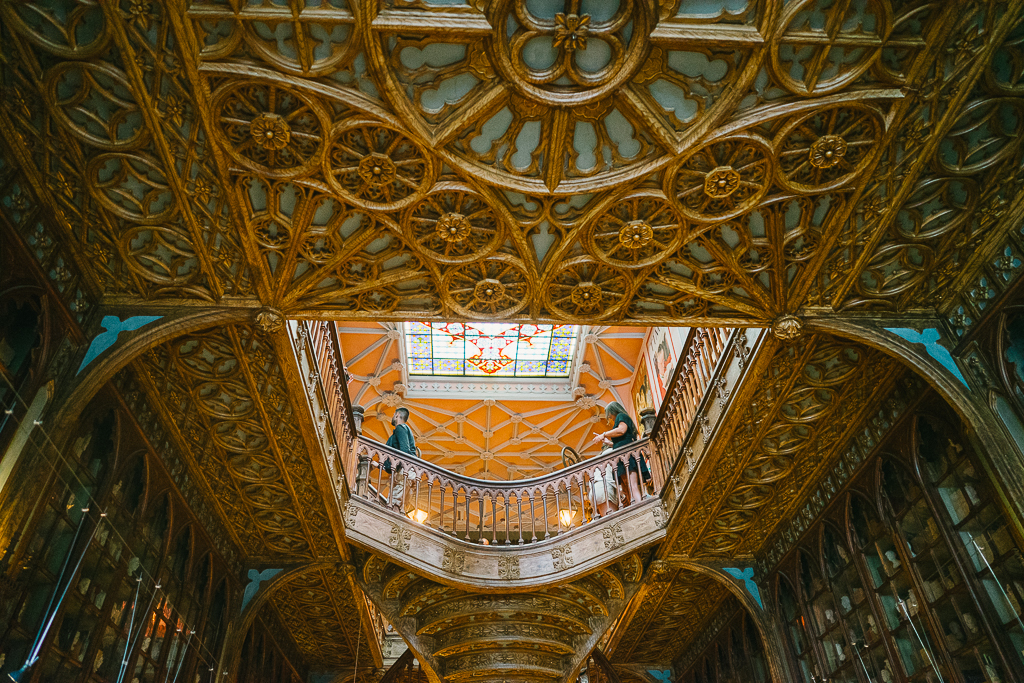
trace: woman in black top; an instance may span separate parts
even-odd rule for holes
[[[601,433],[595,433],[594,443],[601,441],[611,445],[611,449],[616,449],[636,441],[638,437],[635,425],[623,406],[618,402],[612,402],[606,407],[605,414],[606,419],[612,422],[613,426],[611,430]],[[639,463],[635,455],[630,455],[628,461],[628,480],[629,500],[627,504],[640,500],[643,496],[639,482],[641,469],[646,470],[646,465],[641,458]],[[626,464],[621,461],[617,464],[617,476],[620,481],[627,478],[627,471]]]

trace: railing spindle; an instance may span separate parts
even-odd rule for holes
[[[483,495],[481,493],[477,493],[478,499],[479,518],[478,533],[478,541],[479,541],[485,538],[484,533],[484,523],[485,511]]]
[[[491,526],[492,534],[491,545],[496,544],[497,523],[496,518],[496,495],[492,494],[491,497]]]
[[[543,509],[544,529],[544,540],[550,537],[549,525],[548,521],[547,500],[547,489],[541,491],[541,497]]]
[[[536,489],[530,493],[529,504],[530,502],[531,522],[531,535],[532,533],[531,543],[538,541],[537,533],[536,516],[534,505],[534,501],[536,496]]]
[[[507,493],[504,497],[505,513],[505,545],[511,545],[509,519],[510,508]]]
[[[518,541],[518,545],[523,545],[523,533],[522,510],[522,498],[521,494],[516,494],[517,502],[517,517],[519,536]]]

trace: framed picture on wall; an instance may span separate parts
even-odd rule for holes
[[[671,380],[675,365],[677,351],[674,347],[674,340],[669,328],[654,328],[649,338],[647,351],[653,376],[650,383],[656,398],[656,403],[660,405],[667,392],[668,385]]]
[[[639,416],[642,411],[649,408],[655,408],[654,400],[651,391],[646,364],[642,362],[637,371],[632,384],[631,393],[634,414],[637,419],[637,423],[639,426]]]

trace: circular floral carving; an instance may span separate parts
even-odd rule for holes
[[[671,203],[660,193],[648,191],[629,193],[623,198],[615,199],[610,207],[594,221],[587,234],[587,244],[591,252],[602,261],[617,267],[640,268],[659,262],[678,248],[685,236],[685,224],[681,216]]]
[[[491,278],[486,278],[476,283],[474,290],[474,297],[479,301],[485,304],[491,304],[502,301],[506,295],[506,287],[501,281]]]
[[[441,188],[431,193],[412,206],[404,216],[402,221],[403,229],[411,240],[431,258],[441,263],[452,264],[465,263],[479,259],[494,251],[498,246],[505,233],[502,222],[495,211],[476,193],[461,184],[446,184]]]
[[[642,220],[636,220],[628,223],[621,228],[619,232],[619,242],[628,249],[637,250],[650,243],[653,237],[653,230],[651,226]]]
[[[704,191],[707,196],[716,199],[723,199],[730,196],[739,188],[741,179],[740,174],[730,166],[722,166],[714,169],[705,176]]]
[[[284,149],[288,144],[291,138],[291,130],[284,118],[275,114],[265,113],[254,118],[250,125],[250,133],[256,145],[270,151],[278,151]]]
[[[846,154],[847,149],[847,145],[844,139],[837,135],[825,135],[816,140],[811,146],[809,153],[809,161],[812,166],[821,169],[825,169],[839,164]]]
[[[780,131],[775,140],[778,158],[777,179],[786,190],[794,192],[817,192],[831,190],[850,183],[863,169],[873,148],[882,132],[882,120],[877,111],[868,105],[848,104],[828,107],[800,115],[790,120]]]
[[[324,161],[326,176],[333,189],[350,202],[364,208],[387,210],[408,206],[433,184],[435,169],[433,161],[421,147],[402,133],[373,122],[358,120],[344,123],[334,130]]]
[[[587,257],[577,257],[562,264],[553,274],[543,289],[545,303],[550,313],[562,318],[582,321],[597,320],[612,316],[622,308],[632,287],[631,279],[622,271]]]
[[[573,304],[579,312],[585,313],[589,313],[600,309],[603,299],[601,286],[591,281],[577,283],[570,291],[570,298]]]
[[[312,170],[319,161],[323,151],[323,139],[327,124],[327,115],[317,103],[298,94],[275,85],[256,82],[243,82],[226,85],[214,95],[214,107],[218,134],[227,151],[238,163],[267,177],[280,178],[293,177]]]
[[[364,185],[370,188],[374,188],[373,191],[382,193],[386,191],[386,188],[394,182],[397,174],[395,165],[390,158],[379,153],[373,153],[360,160],[357,173]]]
[[[468,219],[460,213],[454,212],[449,212],[441,215],[437,220],[435,226],[435,231],[438,237],[445,242],[458,243],[465,241],[470,234],[472,227]]]
[[[742,134],[711,143],[682,159],[676,168],[666,175],[666,194],[677,199],[683,216],[698,221],[721,221],[734,217],[754,208],[770,187],[772,163],[772,151],[766,140],[754,134]]]
[[[442,287],[447,304],[459,315],[467,317],[502,319],[525,308],[529,302],[532,292],[528,275],[524,267],[514,258],[502,255],[498,255],[461,267],[449,269],[444,277]]]

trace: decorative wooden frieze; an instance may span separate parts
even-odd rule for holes
[[[464,571],[466,557],[465,556],[465,551],[450,547],[445,547],[441,565],[443,570],[456,574],[460,574]]]
[[[499,557],[498,562],[497,573],[499,578],[509,580],[520,578],[520,561],[518,556],[512,555]]]
[[[551,549],[552,562],[555,571],[561,571],[565,569],[573,567],[574,563],[571,544],[567,544]]]

